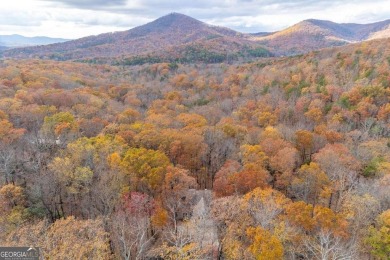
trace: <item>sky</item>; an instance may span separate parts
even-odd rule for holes
[[[329,20],[340,23],[370,23],[390,19],[390,0],[293,0],[289,1],[283,0],[194,0],[190,1],[180,0],[165,1],[161,0],[0,0],[0,35],[19,34],[26,36],[44,36],[71,39],[108,32],[127,30],[154,20],[164,15],[174,12],[185,14],[209,24],[227,27],[242,32],[268,32],[280,30],[306,19],[318,19]]]

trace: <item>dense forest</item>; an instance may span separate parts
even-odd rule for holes
[[[381,259],[390,259],[390,41],[386,39],[319,51],[295,57],[263,58],[248,64],[219,64],[169,62],[131,66],[124,64],[106,65],[36,60],[0,60],[0,245],[36,245],[47,259]]]

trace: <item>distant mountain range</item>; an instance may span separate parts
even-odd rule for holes
[[[42,36],[34,37],[26,37],[21,35],[15,34],[11,35],[0,35],[0,46],[10,48],[20,47],[33,46],[40,45],[44,45],[63,42],[68,41],[67,39],[55,38],[46,37]]]
[[[47,45],[12,49],[3,51],[3,56],[13,58],[38,58],[60,60],[77,60],[91,62],[108,62],[131,65],[150,62],[173,61],[196,61],[215,62],[252,57],[261,57],[302,54],[317,49],[348,44],[373,39],[390,37],[390,20],[369,24],[339,24],[328,21],[316,20],[306,20],[279,32],[267,33],[243,34],[227,28],[209,25],[183,14],[172,13],[147,24],[126,31],[102,34],[64,42]]]
[[[212,26],[185,15],[176,13],[172,13],[147,24],[126,31],[102,34],[95,36],[91,36],[71,41],[44,46],[40,46],[25,48],[13,49],[4,52],[4,56],[16,58],[45,58],[58,60],[91,59],[91,58],[103,60],[118,58],[125,59],[131,63],[146,61],[152,56],[162,60],[174,58],[180,60],[194,58],[219,61],[226,58],[230,54],[236,54],[248,49],[251,54],[267,56],[271,54],[265,50],[258,47],[261,45],[254,41],[250,40],[248,36],[230,29],[222,27]]]

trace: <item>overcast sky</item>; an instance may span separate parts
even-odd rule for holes
[[[172,12],[177,12],[185,14],[210,24],[228,27],[241,32],[266,32],[279,30],[285,28],[305,19],[311,18],[329,20],[340,22],[367,23],[390,19],[390,0],[250,0],[195,0],[191,1],[181,0],[166,1],[162,0],[0,0],[0,34],[21,34],[27,36],[45,36],[66,38],[70,39],[107,32],[127,30],[151,21]]]

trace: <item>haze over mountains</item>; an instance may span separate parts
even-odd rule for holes
[[[390,20],[369,24],[339,24],[328,21],[316,20],[306,20],[279,32],[271,33],[243,34],[227,28],[209,25],[183,14],[172,13],[147,24],[125,31],[91,36],[75,40],[47,45],[7,50],[3,52],[3,57],[20,58],[39,58],[61,60],[95,60],[115,60],[120,63],[122,59],[131,64],[164,61],[173,57],[177,60],[197,60],[209,62],[219,62],[227,59],[251,56],[258,57],[289,55],[301,54],[312,50],[380,38],[390,37]]]
[[[22,47],[40,45],[44,45],[62,42],[68,41],[68,39],[56,38],[52,38],[43,36],[31,37],[26,37],[21,35],[15,34],[11,35],[0,35],[0,46],[10,48]]]

